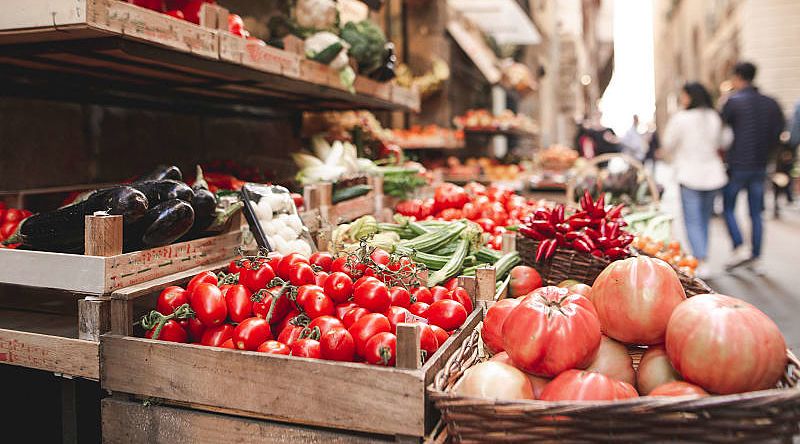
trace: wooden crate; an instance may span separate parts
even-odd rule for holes
[[[134,317],[152,308],[160,289],[177,282],[164,280],[120,290],[112,294],[112,333],[101,336],[101,383],[103,388],[118,394],[128,394],[138,398],[157,398],[158,402],[199,410],[326,428],[386,435],[422,437],[433,428],[436,413],[426,399],[425,388],[450,355],[482,319],[482,309],[477,309],[470,315],[461,331],[455,334],[421,367],[418,360],[419,352],[418,327],[408,325],[398,329],[397,368],[309,359],[150,340],[132,336]],[[485,296],[478,295],[475,278],[461,278],[462,285],[477,299],[492,299],[494,288]],[[261,375],[257,383],[253,375]],[[191,277],[183,275],[184,283]]]
[[[4,249],[0,249],[0,263],[5,264],[0,269],[0,283],[57,289],[93,295],[102,295],[124,287],[144,282],[201,265],[216,262],[234,256],[236,247],[240,246],[242,233],[235,217],[230,231],[219,235],[136,252],[121,254],[122,216],[87,216],[86,234],[87,246],[85,255]],[[112,220],[111,225],[96,226],[88,220]],[[112,232],[116,238],[113,245],[108,242]],[[92,245],[97,245],[100,249],[93,249]]]
[[[332,199],[333,188],[331,183],[323,183],[307,186],[304,190],[306,205],[309,211],[318,210],[323,221],[330,225],[336,225],[352,221],[367,214],[376,216],[381,213],[384,206],[383,178],[379,176],[368,176],[368,183],[373,189],[366,195],[333,204]]]
[[[300,68],[301,56],[296,54],[273,47],[264,45],[260,42],[243,38],[226,31],[218,31],[220,40],[220,59],[226,61],[246,66],[266,72],[274,73],[293,78],[301,78]]]

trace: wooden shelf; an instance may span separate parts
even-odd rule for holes
[[[482,136],[486,137],[497,136],[504,136],[524,138],[533,138],[537,136],[536,133],[518,129],[503,129],[465,128],[464,133],[466,137],[473,136]]]
[[[436,145],[437,144],[419,145],[405,145],[399,144],[400,147],[405,150],[460,150],[466,147],[462,142],[461,144],[454,144],[450,145],[446,144]]]
[[[77,3],[73,0],[37,1],[31,6],[28,0],[10,0],[11,4],[4,4],[7,11],[19,11],[0,19],[0,95],[29,96],[68,101],[88,101],[106,104],[175,108],[203,111],[260,114],[265,109],[289,110],[354,109],[419,110],[419,97],[416,93],[389,83],[385,85],[359,76],[353,94],[339,83],[337,73],[328,66],[307,60],[297,54],[253,43],[224,31],[208,29],[118,0],[87,0]]]

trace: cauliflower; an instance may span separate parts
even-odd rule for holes
[[[338,13],[337,4],[335,0],[297,0],[296,5],[294,10],[295,20],[298,26],[315,30],[335,29],[338,25],[339,18]]]
[[[326,64],[338,71],[341,82],[352,92],[355,79],[355,73],[349,65],[349,59],[348,54],[349,44],[331,32],[323,31],[314,34],[305,39],[305,44],[306,56],[310,59]]]

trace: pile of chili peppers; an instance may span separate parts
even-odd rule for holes
[[[519,232],[526,237],[539,241],[534,261],[539,262],[552,258],[555,254],[558,247],[564,247],[614,260],[626,257],[629,253],[627,247],[635,237],[621,229],[627,224],[620,216],[625,205],[606,206],[602,194],[596,202],[587,191],[580,200],[581,210],[567,216],[565,206],[559,205],[552,209],[543,208],[536,210],[534,214],[528,216],[519,227]]]

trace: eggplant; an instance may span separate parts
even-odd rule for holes
[[[184,235],[191,229],[195,218],[195,214],[192,207],[189,203],[179,199],[171,199],[157,205],[149,210],[144,218],[149,223],[141,238],[142,244],[147,247],[157,247],[170,244]]]
[[[84,248],[85,216],[100,212],[105,212],[110,215],[122,215],[125,226],[133,225],[144,217],[148,209],[149,203],[146,196],[141,192],[131,187],[125,186],[119,186],[93,192],[85,200],[53,211],[36,214],[24,220],[20,225],[16,233],[9,238],[5,243],[20,243],[28,249],[68,253],[82,253]]]
[[[201,232],[210,226],[214,220],[216,216],[217,199],[214,193],[210,191],[207,183],[204,178],[202,169],[198,164],[196,174],[196,180],[192,187],[194,194],[191,204],[195,212],[195,222],[192,231],[197,233]]]
[[[163,202],[173,199],[178,199],[187,202],[191,202],[194,197],[194,193],[190,187],[184,183],[175,180],[167,179],[162,180],[151,180],[132,183],[130,186],[142,192],[147,197],[151,207],[153,207]]]
[[[153,171],[146,175],[145,175],[138,179],[139,182],[147,181],[152,180],[160,180],[169,179],[173,180],[182,181],[183,177],[181,171],[177,166],[173,166],[159,165]]]

